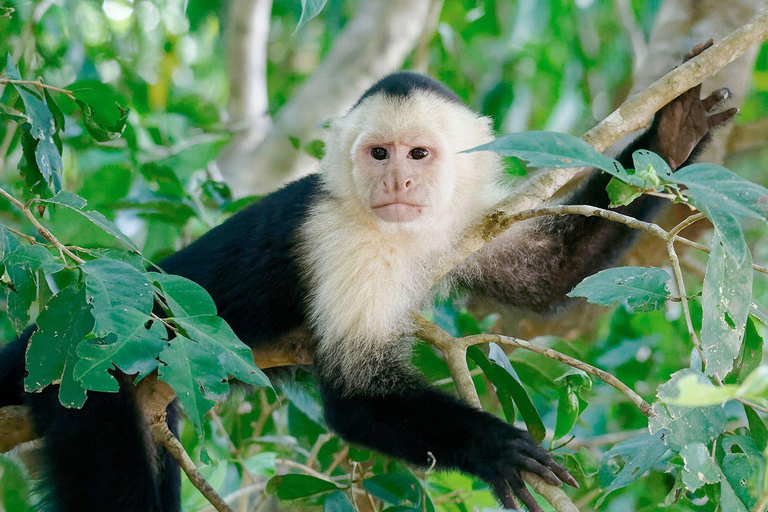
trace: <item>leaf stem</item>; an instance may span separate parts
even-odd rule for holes
[[[32,201],[25,204],[20,201],[0,186],[0,194],[20,210],[29,220],[37,230],[41,236],[56,248],[66,264],[65,254],[67,256],[78,264],[82,264],[86,262],[71,251],[63,244],[46,228],[38,221],[33,212],[29,209],[29,205]]]
[[[19,80],[0,77],[0,85],[8,85],[6,84],[33,86],[39,89],[46,89],[63,94],[73,100],[75,99],[74,92],[65,89],[49,85],[42,82],[42,79],[34,80]]]

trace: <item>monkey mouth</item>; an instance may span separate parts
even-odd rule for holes
[[[386,222],[409,222],[415,220],[421,216],[426,207],[425,205],[415,204],[396,201],[393,202],[372,206],[373,213],[378,217]]]

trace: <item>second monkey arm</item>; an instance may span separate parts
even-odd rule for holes
[[[536,219],[518,224],[489,244],[467,260],[466,269],[460,276],[460,283],[474,294],[491,298],[512,306],[543,312],[551,311],[564,303],[567,293],[585,278],[615,262],[634,238],[634,233],[625,225],[599,218],[576,215],[564,215]],[[725,89],[718,90],[706,98],[700,99],[700,85],[681,95],[660,110],[651,126],[616,158],[624,167],[633,168],[632,154],[639,149],[648,149],[660,155],[674,169],[684,165],[700,151],[711,129],[729,120],[738,112],[735,108],[711,115],[712,108],[729,95]],[[612,177],[606,173],[594,171],[564,203],[608,208],[609,201],[605,188]],[[664,201],[644,194],[629,205],[615,211],[642,220],[649,220]]]

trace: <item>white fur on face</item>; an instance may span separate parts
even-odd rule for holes
[[[326,154],[320,165],[330,197],[319,201],[310,212],[310,217],[302,228],[300,254],[310,284],[309,317],[320,344],[319,352],[338,362],[347,387],[364,386],[382,352],[397,354],[401,347],[409,348],[400,340],[411,331],[410,313],[427,298],[440,262],[450,257],[461,234],[508,193],[499,182],[503,169],[499,157],[489,152],[459,153],[493,139],[488,120],[461,106],[432,93],[418,91],[406,98],[376,95],[367,99],[344,117],[334,122],[326,144]],[[372,213],[371,200],[381,180],[374,167],[363,165],[365,152],[373,144],[416,144],[433,148],[438,155],[431,164],[415,167],[421,196],[429,205],[421,216],[409,222],[386,222]]]

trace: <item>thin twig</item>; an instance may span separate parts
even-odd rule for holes
[[[194,463],[178,440],[169,429],[165,421],[159,421],[152,424],[151,428],[154,439],[166,449],[177,461],[189,479],[193,484],[215,508],[219,512],[235,512],[206,480],[196,467]]]
[[[672,264],[673,272],[675,276],[679,294],[686,322],[687,328],[693,344],[699,355],[705,368],[707,364],[707,358],[704,352],[693,325],[682,272],[679,259],[674,248],[674,237],[667,241],[666,245],[669,258]]]
[[[75,99],[74,93],[66,89],[51,86],[43,83],[41,79],[35,80],[19,80],[0,77],[0,85],[8,85],[6,84],[29,86],[34,86],[40,89],[47,89],[51,91],[61,93],[73,100]]]
[[[20,210],[27,217],[44,239],[53,245],[62,255],[66,255],[78,264],[82,264],[86,262],[71,251],[63,244],[46,228],[39,222],[27,205],[18,200],[4,189],[0,187],[0,194],[4,197]]]
[[[698,213],[688,217],[682,221],[676,226],[669,230],[669,236],[672,237],[676,236],[683,230],[697,222],[707,217],[702,213]]]

